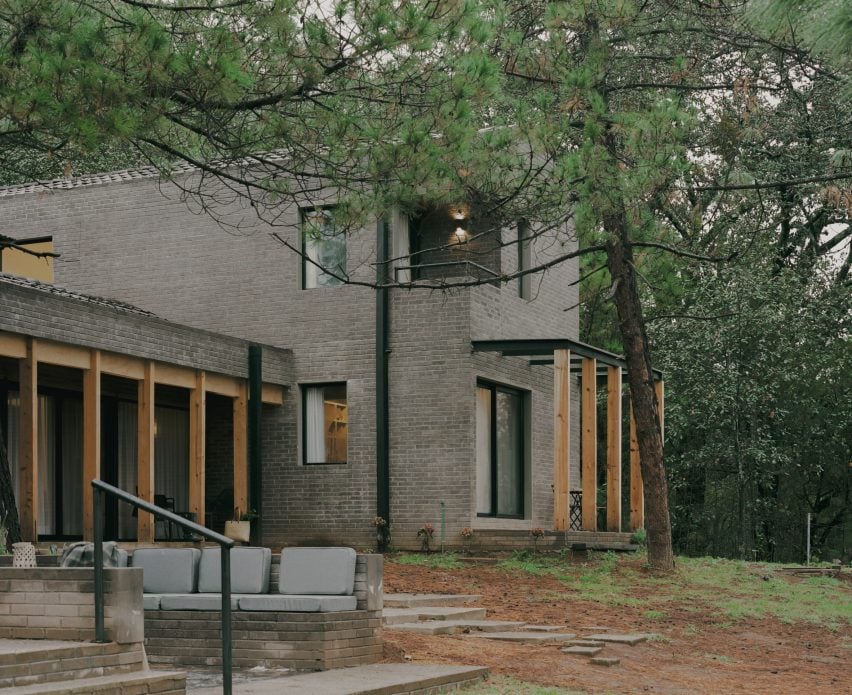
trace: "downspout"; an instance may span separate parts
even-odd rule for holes
[[[258,345],[250,345],[248,353],[248,431],[249,493],[249,508],[255,511],[257,515],[252,524],[252,542],[258,544],[262,541],[262,468],[261,464],[262,454],[261,428],[262,414],[262,348]]]
[[[389,299],[390,289],[386,286],[389,282],[389,226],[385,220],[380,220],[377,224],[377,247],[376,336],[376,481],[377,516],[385,520],[388,530],[390,525],[390,480],[389,457],[389,343],[390,330]]]

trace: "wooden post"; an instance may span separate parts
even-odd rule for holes
[[[100,479],[101,402],[100,351],[91,350],[89,369],[83,371],[83,539],[91,542],[94,536],[93,499],[92,479]]]
[[[553,474],[554,484],[553,525],[555,531],[567,531],[569,526],[569,481],[570,405],[570,354],[568,350],[556,349],[554,353],[554,467]]]
[[[581,416],[582,440],[581,446],[582,452],[581,458],[582,472],[581,476],[582,486],[582,529],[586,531],[597,531],[597,439],[596,406],[596,360],[592,358],[583,358],[581,380],[582,393]]]
[[[622,371],[620,367],[609,366],[607,374],[607,384],[608,388],[607,397],[607,531],[621,532],[622,505],[621,498],[622,474],[622,418],[621,395]]]
[[[661,436],[661,440],[664,448],[665,437],[664,434],[664,398],[665,400],[664,391],[664,383],[662,380],[655,382],[655,387],[658,404],[658,414]]]
[[[248,474],[248,397],[247,382],[242,381],[239,386],[239,395],[233,399],[233,454],[234,488],[233,505],[243,511],[248,511],[248,491],[249,487]]]
[[[145,363],[143,379],[138,381],[138,397],[137,401],[138,417],[137,448],[138,485],[138,496],[147,502],[154,503],[155,477],[155,386],[154,363],[150,361]],[[137,542],[153,543],[155,535],[155,519],[151,514],[139,510],[137,520]]]
[[[190,392],[189,435],[190,439],[189,468],[189,511],[195,514],[196,522],[205,526],[205,434],[206,428],[205,385],[206,373],[200,370],[196,374],[195,386]]]
[[[635,421],[632,404],[631,402],[630,413],[630,530],[635,531],[644,527],[644,509],[643,484]]]
[[[38,437],[37,343],[35,339],[28,337],[26,347],[26,356],[19,361],[20,431],[19,477],[20,482],[18,494],[20,527],[23,540],[35,542],[37,537],[39,511],[38,504],[38,461]]]

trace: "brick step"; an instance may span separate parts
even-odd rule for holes
[[[383,596],[383,604],[385,608],[443,607],[461,607],[466,606],[479,600],[482,596],[476,595],[425,594],[388,593]]]
[[[21,687],[30,685],[137,672],[145,667],[145,656],[141,644],[121,645],[114,643],[103,644],[38,640],[0,640],[0,689]]]
[[[515,630],[524,626],[524,622],[502,621],[474,620],[428,620],[419,622],[390,624],[385,627],[389,629],[428,635],[451,634],[474,632],[502,632]]]
[[[69,682],[43,683],[14,688],[15,695],[166,695],[186,695],[186,674],[181,672],[161,671],[141,671],[127,674],[118,674],[82,679]]]
[[[383,612],[383,624],[388,626],[403,623],[412,623],[420,621],[473,620],[482,620],[486,618],[487,612],[485,608],[429,607],[421,608],[385,608]]]

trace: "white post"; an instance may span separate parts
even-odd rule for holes
[[[806,534],[806,565],[810,565],[811,551],[811,513],[807,513]]]

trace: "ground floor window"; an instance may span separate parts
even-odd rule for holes
[[[307,385],[302,388],[303,398],[302,408],[303,416],[303,461],[305,465],[330,464],[347,464],[348,438],[348,415],[347,392],[345,382],[318,385]]]
[[[478,515],[518,518],[524,518],[524,463],[525,441],[524,394],[520,391],[497,385],[481,382],[477,385],[476,402],[476,491]]]

